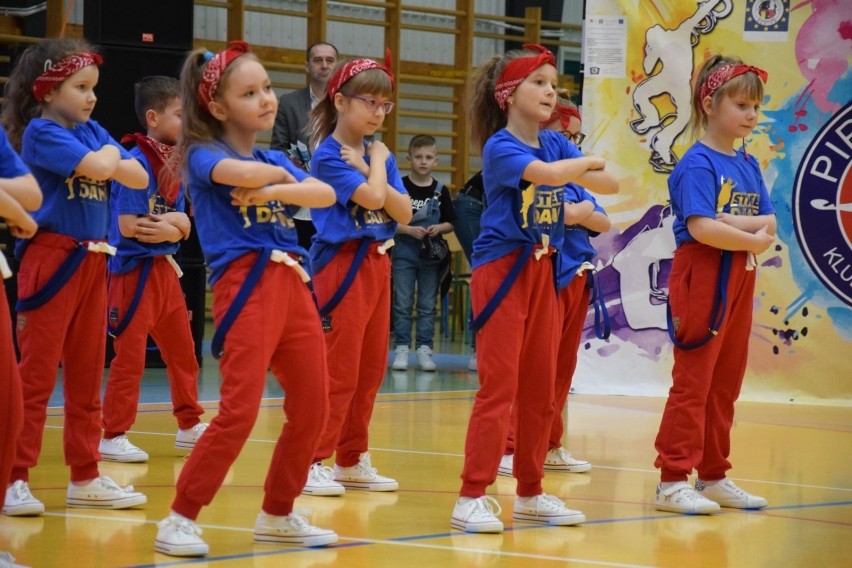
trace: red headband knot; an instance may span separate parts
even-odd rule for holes
[[[540,123],[540,127],[544,128],[559,118],[563,129],[567,129],[571,117],[575,117],[579,120],[582,120],[579,110],[575,105],[568,106],[557,102],[557,104],[550,118],[545,121]]]
[[[329,80],[327,87],[328,98],[332,99],[337,92],[339,92],[343,85],[349,80],[360,73],[370,69],[378,69],[385,72],[393,85],[394,80],[394,76],[391,70],[391,54],[390,50],[386,48],[385,53],[385,65],[381,65],[374,60],[365,58],[353,60],[346,63],[339,67]]]
[[[536,44],[524,44],[522,49],[538,53],[534,55],[518,57],[507,62],[503,68],[496,82],[494,90],[494,97],[500,109],[505,111],[508,98],[521,83],[534,71],[545,64],[555,65],[555,57],[547,48]]]
[[[222,76],[229,65],[237,58],[251,51],[249,44],[241,40],[235,40],[230,42],[226,49],[210,57],[205,66],[201,80],[198,86],[198,101],[205,110],[209,110],[209,103],[213,100]]]
[[[45,61],[45,71],[33,81],[31,89],[37,102],[42,102],[45,96],[54,88],[58,86],[69,77],[83,68],[93,64],[98,65],[102,64],[103,60],[99,54],[88,52],[79,52],[67,56],[55,63],[50,60]]]
[[[760,78],[763,83],[766,83],[768,76],[767,72],[762,69],[752,66],[741,64],[728,64],[720,67],[710,73],[700,87],[699,92],[699,102],[704,100],[708,96],[712,97],[719,87],[726,83],[735,77],[749,72],[754,73]]]

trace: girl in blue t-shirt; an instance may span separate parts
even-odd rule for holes
[[[323,546],[337,541],[336,533],[309,525],[304,517],[292,512],[295,498],[299,495],[328,414],[328,382],[321,325],[307,285],[308,275],[302,264],[306,253],[298,244],[290,206],[325,207],[334,201],[334,191],[326,184],[307,176],[280,152],[255,149],[257,132],[272,129],[278,104],[266,70],[244,41],[235,41],[216,56],[200,48],[188,56],[181,74],[183,106],[182,135],[176,152],[183,157],[186,182],[194,209],[199,239],[212,276],[214,322],[217,329],[213,339],[214,356],[219,358],[222,380],[219,412],[197,442],[180,474],[170,515],[158,525],[155,550],[174,556],[204,556],[209,550],[194,522],[203,506],[211,502],[255,425],[265,386],[267,369],[271,369],[287,396],[284,405],[287,421],[276,444],[264,488],[265,495],[254,528],[254,541],[303,546]]]
[[[384,378],[387,365],[390,318],[390,260],[386,252],[391,245],[397,222],[408,223],[412,216],[412,209],[393,156],[384,144],[378,141],[368,142],[394,107],[388,98],[393,90],[393,77],[388,68],[368,59],[357,59],[338,66],[328,83],[326,97],[313,109],[310,123],[312,146],[319,144],[311,159],[311,173],[334,187],[336,198],[334,205],[311,211],[317,231],[311,250],[311,260],[318,306],[323,320],[330,376],[330,415],[303,493],[314,495],[342,495],[345,487],[370,491],[392,491],[398,488],[396,480],[376,474],[368,452],[368,429],[376,394]],[[336,452],[334,471],[320,463]]]
[[[15,254],[22,260],[18,277],[17,336],[21,357],[20,368],[25,406],[24,425],[2,512],[8,515],[36,515],[44,512],[44,505],[32,495],[28,486],[28,470],[36,465],[40,453],[48,400],[56,383],[58,366],[62,361],[65,402],[64,453],[71,470],[66,499],[67,506],[119,509],[143,505],[147,498],[130,487],[122,488],[108,477],[99,475],[100,393],[105,354],[106,266],[108,215],[108,189],[111,178],[137,190],[148,186],[148,173],[99,125],[90,118],[97,99],[93,90],[98,83],[101,58],[83,41],[50,39],[31,46],[21,56],[11,74],[2,119],[13,144],[20,146],[21,156],[42,188],[43,203],[33,216],[40,229],[30,241],[18,241]]]
[[[661,470],[661,482],[656,491],[655,505],[658,510],[692,514],[707,514],[719,511],[720,506],[745,509],[766,507],[767,500],[744,491],[726,476],[730,463],[730,431],[747,361],[755,285],[755,256],[770,247],[776,227],[775,214],[756,160],[746,154],[744,140],[756,126],[766,73],[760,69],[743,64],[739,58],[714,55],[702,65],[693,87],[692,131],[702,137],[681,158],[668,180],[677,246],[669,281],[669,331],[674,343],[673,381],[655,444],[658,455],[654,465]],[[687,481],[694,468],[698,473],[694,489]],[[742,151],[733,150],[738,138],[744,138]]]
[[[552,255],[561,247],[564,234],[564,185],[572,181],[587,186],[586,173],[604,168],[603,159],[585,156],[560,133],[539,129],[539,123],[550,118],[556,104],[554,55],[539,45],[528,45],[523,49],[489,60],[477,72],[471,110],[472,135],[482,148],[485,197],[488,204],[481,218],[482,231],[474,244],[471,292],[474,315],[473,327],[478,329],[477,344],[480,384],[468,427],[460,497],[453,510],[451,526],[468,532],[502,532],[497,502],[485,496],[486,488],[494,482],[506,442],[512,405],[516,405],[514,470],[518,481],[514,520],[570,525],[584,522],[584,514],[567,508],[559,499],[542,493],[542,471],[552,419],[558,334]]]
[[[4,286],[2,280],[12,276],[6,257],[0,251],[0,394],[0,432],[4,432],[0,439],[0,488],[6,489],[16,453],[16,444],[23,425],[23,404],[21,383],[12,336],[12,324]],[[34,236],[38,228],[29,211],[35,211],[40,206],[42,197],[37,182],[19,156],[10,145],[4,130],[0,129],[0,218],[4,219],[10,233],[17,238],[29,239]]]
[[[562,445],[564,426],[562,410],[566,405],[578,359],[578,350],[589,306],[590,290],[594,283],[594,266],[592,262],[596,252],[589,239],[610,229],[610,222],[604,210],[587,190],[574,183],[566,184],[563,196],[565,215],[565,235],[559,254],[558,271],[556,275],[557,303],[557,326],[559,333],[556,361],[557,374],[555,383],[553,407],[554,413],[549,432],[548,448],[543,467],[544,471],[581,473],[589,471],[592,466],[588,461],[576,458]],[[577,145],[583,140],[579,110],[570,100],[565,90],[559,90],[556,108],[549,119],[541,123],[541,128],[560,132]],[[589,187],[602,194],[614,193],[619,189],[615,175],[603,170],[597,170],[584,176]],[[507,441],[506,453],[502,458],[498,471],[500,475],[513,476],[514,433],[510,423],[510,435]],[[603,299],[595,298],[600,312]]]

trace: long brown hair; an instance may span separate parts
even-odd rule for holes
[[[43,104],[37,101],[32,91],[32,85],[36,78],[44,72],[46,61],[57,62],[72,54],[84,52],[96,52],[89,43],[82,40],[64,39],[46,39],[27,48],[21,55],[11,73],[5,89],[5,100],[0,117],[0,121],[6,130],[11,144],[19,151],[24,130],[31,120],[41,115]]]
[[[494,56],[476,69],[472,78],[470,93],[468,99],[468,109],[472,140],[481,151],[488,138],[507,124],[507,112],[503,111],[498,105],[495,98],[495,84],[506,64],[510,61],[519,57],[536,56],[537,52],[526,50],[512,50],[501,56]]]
[[[701,87],[712,72],[721,67],[730,64],[740,65],[744,63],[738,56],[724,56],[720,54],[714,54],[707,59],[701,67],[693,84],[691,101],[692,113],[689,125],[693,141],[700,137],[707,125],[708,119],[699,96]],[[712,96],[712,108],[715,109],[724,96],[734,96],[740,94],[753,101],[763,101],[763,81],[755,73],[745,73],[733,78],[719,87]]]
[[[341,86],[338,92],[346,96],[365,94],[388,97],[393,93],[393,84],[385,71],[380,69],[367,69],[352,77]],[[326,95],[311,111],[308,129],[310,136],[310,143],[313,148],[334,132],[337,124],[338,114],[333,99]],[[348,62],[338,62],[332,77],[342,65]]]

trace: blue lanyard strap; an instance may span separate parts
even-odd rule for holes
[[[122,333],[130,322],[135,314],[139,304],[153,264],[153,257],[147,257],[141,261],[141,266],[140,273],[135,292],[131,302],[124,316],[115,328],[108,323],[108,332],[111,336],[116,337]]]
[[[716,336],[723,323],[727,308],[727,290],[733,254],[729,251],[722,251],[721,255],[719,275],[713,308],[708,328],[708,332],[704,337],[697,341],[689,343],[683,343],[676,338],[674,329],[670,302],[667,301],[667,326],[669,335],[674,345],[682,350],[692,350],[703,346]]]
[[[610,319],[605,302],[600,279],[594,270],[587,270],[587,286],[590,290],[591,294],[589,304],[593,305],[595,314],[594,323],[594,330],[595,334],[598,339],[605,340],[609,338],[611,333]]]
[[[19,299],[16,303],[16,311],[21,312],[33,310],[42,306],[51,300],[58,292],[73,276],[82,263],[87,253],[87,247],[82,243],[77,243],[76,247],[72,250],[56,271],[44,285],[42,288],[28,297]]]
[[[480,330],[486,323],[510,290],[523,268],[531,257],[534,245],[530,243],[526,243],[520,249],[520,253],[514,262],[510,270],[496,291],[479,314],[473,317],[469,326],[474,333]]]
[[[318,310],[321,317],[328,315],[343,299],[354,281],[371,245],[375,240],[364,238],[366,239],[362,239],[351,264],[342,282],[337,290],[324,306],[318,306]]]
[[[218,359],[223,355],[225,337],[235,321],[262,276],[265,267],[271,256],[272,249],[265,248],[258,251],[257,257],[239,290],[214,333],[211,345],[211,351],[214,358]]]

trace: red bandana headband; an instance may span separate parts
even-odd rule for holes
[[[134,142],[148,160],[152,168],[158,187],[159,192],[163,197],[169,206],[174,206],[180,187],[179,175],[173,171],[169,177],[165,176],[172,164],[172,157],[175,147],[158,141],[144,134],[138,133],[126,134],[120,140],[121,144]]]
[[[381,65],[372,59],[359,59],[350,61],[339,67],[329,81],[327,87],[328,98],[332,99],[337,92],[339,92],[343,85],[349,80],[360,73],[370,69],[378,69],[385,72],[393,85],[394,76],[391,70],[391,53],[389,49],[385,50],[385,65]]]
[[[235,40],[230,42],[228,48],[210,57],[205,66],[201,80],[198,86],[198,100],[204,110],[208,110],[209,104],[213,100],[222,76],[229,65],[237,58],[251,51],[249,44],[241,40]]]
[[[557,103],[556,107],[550,118],[546,121],[540,123],[540,127],[544,128],[559,118],[563,129],[567,128],[570,121],[571,117],[575,117],[579,120],[582,120],[579,110],[576,106],[569,106]]]
[[[65,57],[55,64],[48,59],[45,63],[45,71],[33,81],[31,88],[34,96],[37,102],[42,102],[45,96],[54,88],[58,86],[71,75],[92,64],[98,65],[102,64],[103,60],[99,54],[88,52],[78,52]]]
[[[555,65],[555,57],[547,48],[536,44],[523,44],[524,50],[537,52],[537,55],[518,57],[505,64],[495,84],[494,97],[500,109],[505,111],[508,98],[523,81],[534,71],[545,64]]]
[[[708,96],[712,97],[719,87],[726,83],[735,77],[750,72],[755,73],[765,84],[768,78],[767,72],[757,67],[740,64],[728,64],[720,67],[710,73],[700,87],[699,92],[699,101],[703,101]]]

